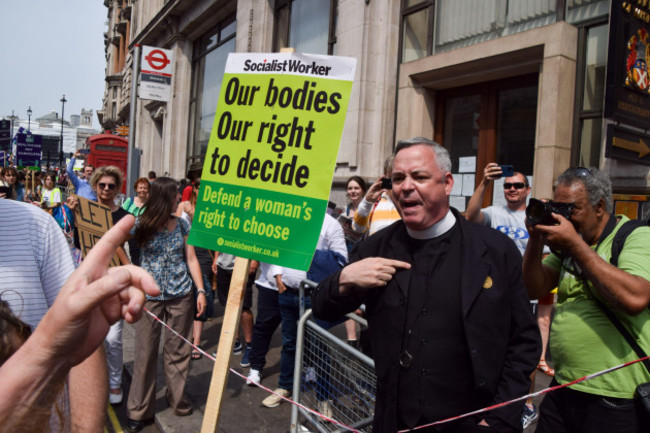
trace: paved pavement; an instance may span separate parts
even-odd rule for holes
[[[244,380],[230,372],[221,407],[218,431],[225,433],[281,433],[288,432],[290,428],[290,405],[286,403],[271,409],[262,406],[261,401],[269,394],[261,388],[246,386]],[[162,433],[194,433],[200,431],[214,364],[209,358],[204,357],[191,363],[186,389],[186,394],[195,407],[194,414],[184,417],[177,417],[168,407],[165,396],[165,388],[160,357],[158,366],[157,392],[155,424]],[[267,363],[263,373],[262,384],[272,389],[276,388],[279,374],[281,339],[279,328],[273,338],[267,357]],[[216,351],[221,327],[224,309],[215,302],[215,319],[206,322],[202,336],[202,346],[209,354]],[[123,336],[125,369],[129,377],[133,369],[134,349],[134,327],[125,323]],[[243,368],[239,365],[242,355],[231,355],[230,368],[246,375],[249,368]],[[125,398],[119,409],[126,405],[126,393]]]
[[[244,380],[230,372],[223,400],[218,431],[224,433],[283,433],[289,431],[291,406],[286,402],[277,407],[272,409],[262,406],[261,401],[269,394],[260,388],[246,386]],[[155,424],[145,428],[141,433],[194,433],[200,431],[214,363],[209,359],[204,357],[197,361],[192,361],[186,389],[186,394],[195,407],[194,413],[186,417],[177,417],[167,406],[161,362],[159,358]],[[276,387],[279,374],[281,339],[279,328],[273,337],[262,379],[262,384],[272,389]],[[216,351],[224,309],[215,303],[215,318],[205,323],[202,342],[204,349],[210,353]],[[125,389],[128,385],[133,366],[134,350],[134,327],[125,323],[123,336],[125,368],[127,376],[125,380]],[[246,375],[249,369],[240,367],[241,355],[232,355],[230,365],[232,369]],[[551,378],[538,372],[536,376],[536,390],[547,388]],[[123,426],[127,425],[125,411],[127,391],[124,402],[114,408]],[[523,432],[533,433],[536,422]],[[542,398],[536,398],[534,403],[537,407]]]

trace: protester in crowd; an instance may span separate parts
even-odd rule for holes
[[[97,202],[110,208],[113,226],[129,213],[115,203],[115,199],[122,186],[123,180],[123,175],[120,169],[114,166],[104,166],[95,170],[90,180],[91,185],[97,198]],[[123,347],[122,340],[123,320],[118,320],[111,328],[105,340],[105,345],[109,374],[109,401],[112,405],[121,403],[123,398],[123,392],[121,388],[123,363]],[[122,266],[131,263],[122,245],[116,249],[116,254]]]
[[[182,336],[191,338],[192,320],[195,310],[198,316],[204,312],[206,305],[205,290],[200,268],[193,246],[186,243],[190,227],[186,220],[174,216],[180,200],[176,181],[163,176],[151,184],[151,193],[145,204],[145,210],[137,219],[133,233],[141,249],[141,266],[154,276],[161,290],[161,296],[148,296],[144,306]],[[138,348],[135,354],[132,382],[127,404],[128,421],[126,430],[136,432],[143,428],[144,422],[152,419],[155,411],[155,385],[157,374],[157,357],[162,325],[151,317],[147,317],[135,326],[135,343]],[[163,365],[167,387],[167,401],[177,416],[190,415],[193,409],[184,392],[189,367],[191,347],[175,335],[165,332],[163,352]],[[198,297],[195,304],[192,290],[192,280],[197,287]]]
[[[61,205],[62,197],[61,192],[59,188],[55,186],[56,178],[56,173],[52,172],[49,172],[45,175],[43,187],[41,195],[41,208],[50,211],[54,208]]]
[[[136,195],[127,199],[122,206],[123,209],[135,216],[139,216],[144,209],[144,203],[148,197],[150,192],[150,183],[147,178],[141,177],[136,180],[134,184],[134,190]],[[137,242],[133,239],[129,239],[128,243],[131,262],[136,265],[140,265],[140,251]]]
[[[144,203],[148,197],[150,192],[150,183],[148,179],[144,177],[139,177],[134,183],[133,187],[135,192],[135,196],[127,198],[124,202],[122,206],[126,211],[137,217],[142,213],[143,209]]]
[[[255,283],[257,290],[257,312],[252,333],[252,338],[250,346],[250,369],[247,378],[247,385],[252,386],[261,382],[262,372],[266,362],[266,357],[273,334],[281,322],[281,316],[278,303],[278,289],[274,279],[267,276],[270,265],[266,263],[259,263],[259,276]]]
[[[17,171],[17,175],[16,192],[17,196],[16,200],[19,201],[25,201],[25,194],[26,176],[25,171],[21,170],[22,171]]]
[[[90,184],[97,198],[96,201],[110,209],[113,223],[114,224],[129,213],[118,205],[115,200],[122,186],[123,180],[123,175],[120,169],[114,166],[103,166],[94,171],[90,180]],[[121,264],[129,264],[130,261],[123,247],[118,247],[116,252]]]
[[[353,217],[352,226],[353,230],[363,236],[371,235],[400,219],[399,211],[393,202],[390,196],[390,189],[383,186],[385,179],[390,179],[392,172],[393,157],[392,155],[385,160],[384,167],[384,175],[374,182],[370,187],[361,201]],[[345,325],[349,344],[355,348],[359,348],[359,340],[357,336],[357,323],[353,320],[348,320]],[[362,310],[357,310],[356,314],[362,314]]]
[[[347,180],[346,185],[346,194],[349,202],[345,209],[343,213],[347,218],[352,218],[357,209],[359,204],[362,200],[367,190],[367,185],[364,179],[359,176],[352,176]]]
[[[105,389],[105,371],[83,370],[99,354],[103,360],[101,345],[111,324],[123,318],[132,323],[140,317],[144,300],[144,292],[155,297],[159,292],[152,277],[140,268],[131,266],[107,269],[116,248],[123,243],[133,224],[133,219],[129,217],[110,230],[94,247],[79,268],[64,283],[58,284],[53,277],[62,275],[61,269],[49,269],[44,280],[55,288],[51,293],[59,293],[54,303],[32,335],[27,339],[27,329],[0,304],[0,334],[3,362],[0,368],[0,430],[10,432],[63,431],[97,432],[104,430],[106,399],[101,383]],[[58,243],[60,249],[65,249],[65,243],[53,220],[44,213],[28,205],[18,203],[10,206],[9,215],[15,217],[14,208],[21,208],[21,230],[34,231],[37,227],[52,240],[58,238],[57,242],[48,242],[39,254],[44,255],[44,262],[67,261],[66,270],[71,272],[74,266],[64,253],[58,256],[50,248]],[[70,414],[62,410],[57,417],[60,429],[50,423],[51,407],[60,397],[67,377],[70,389]],[[78,371],[86,372],[88,382],[79,387]],[[0,220],[4,219],[7,213],[4,204],[0,202]],[[11,295],[13,290],[5,289],[1,296]]]
[[[526,208],[528,196],[531,190],[526,176],[519,172],[514,172],[512,176],[506,177],[503,184],[505,205],[491,206],[481,209],[485,193],[488,187],[493,181],[502,177],[502,167],[492,162],[487,164],[483,172],[483,177],[468,203],[465,215],[466,219],[492,228],[501,231],[515,242],[522,256],[523,256],[529,237],[526,227]],[[522,424],[525,429],[539,416],[537,409],[533,404],[531,397],[525,403],[522,416]],[[550,326],[550,317],[554,295],[550,294],[551,309],[545,308],[543,313],[548,315],[548,321],[542,320],[542,324]],[[550,370],[543,356],[538,363],[538,368],[546,368]],[[533,300],[529,306],[534,315],[539,314],[536,310],[537,301]],[[531,376],[531,394],[534,390],[535,382],[535,371]],[[549,254],[548,246],[543,253]],[[546,333],[548,336],[548,328],[545,328]]]
[[[7,200],[0,200],[0,265],[2,280],[0,291],[2,298],[21,319],[33,328],[37,326],[49,308],[53,305],[59,291],[74,269],[73,263],[63,234],[53,218],[30,204]],[[104,427],[107,399],[106,362],[103,349],[99,348],[81,364],[71,370],[65,385],[68,390],[69,402],[65,399],[65,407],[69,408],[71,424],[78,431],[100,431]],[[29,429],[19,430],[11,428],[7,416],[16,421],[32,414],[29,401],[48,411],[53,400],[41,400],[33,386],[47,381],[40,382],[28,375],[38,372],[27,367],[28,363],[12,359],[12,367],[1,367],[0,377],[0,428],[9,431],[36,431]],[[56,342],[47,338],[47,344],[41,347],[41,343],[36,343],[26,355],[27,360],[43,362],[52,361],[47,359],[49,344]],[[52,329],[47,321],[44,331],[59,331],[58,324]],[[98,271],[88,283],[100,277],[101,268]],[[46,369],[37,373],[47,375],[52,371]],[[12,405],[18,405],[19,410],[8,414],[17,407]],[[58,366],[58,359],[53,363]]]
[[[201,347],[201,336],[204,323],[213,313],[213,306],[214,294],[212,288],[212,268],[213,256],[209,250],[195,246],[194,249],[201,271],[204,286],[206,290],[206,309],[204,313],[195,317],[193,325],[193,342],[195,346]],[[194,184],[193,191],[189,201],[185,201],[180,203],[176,212],[176,216],[186,220],[191,227],[195,211],[198,192],[200,185],[200,179],[197,179]],[[191,360],[197,360],[202,357],[202,353],[198,349],[193,349],[191,355]],[[198,298],[198,291],[194,293]]]
[[[466,222],[455,209],[450,209],[449,198],[453,185],[449,155],[443,147],[428,139],[418,137],[397,143],[392,178],[392,195],[402,212],[402,220],[363,241],[353,253],[349,265],[324,280],[314,294],[313,309],[317,318],[333,320],[365,303],[377,378],[377,395],[373,428],[374,433],[394,432],[457,415],[524,395],[530,387],[530,375],[539,360],[539,332],[527,306],[528,300],[521,278],[521,257],[511,240],[497,231]],[[445,432],[485,431],[521,432],[522,404],[514,404],[472,417],[448,423]]]
[[[359,204],[354,216],[352,224],[353,229],[358,233],[371,235],[400,219],[399,212],[392,200],[390,196],[391,188],[387,188],[383,186],[385,179],[390,179],[392,174],[393,156],[391,156],[385,160],[384,167],[384,175],[378,179],[372,184]]]
[[[14,200],[18,200],[17,188],[16,190],[17,182],[17,171],[15,167],[3,167],[0,171],[0,187],[2,187],[2,190],[0,190],[0,198],[5,198]]]
[[[75,174],[74,169],[75,161],[81,154],[80,149],[78,149],[70,160],[66,172],[75,189],[75,194],[90,200],[96,200],[97,198],[95,192],[89,183],[95,169],[93,165],[87,164],[84,165],[82,171],[85,179],[81,179]]]
[[[244,336],[244,345],[239,337],[240,330],[237,331],[237,337],[233,346],[233,354],[237,355],[243,353],[242,359],[239,364],[243,367],[250,367],[250,360],[254,318],[252,311],[253,283],[258,267],[259,262],[252,260],[249,269],[249,277],[245,289],[239,325]],[[236,257],[233,255],[215,251],[212,267],[213,272],[216,274],[216,294],[220,305],[224,306],[226,305]]]
[[[187,184],[182,190],[182,201],[187,201],[190,199],[192,192],[192,187],[196,179],[198,179],[201,175],[202,167],[202,163],[193,163],[190,167],[186,177],[189,182]]]
[[[528,196],[531,190],[526,176],[518,172],[514,172],[512,176],[505,178],[504,185],[504,197],[506,201],[506,205],[491,206],[481,209],[486,190],[491,183],[502,176],[502,168],[497,164],[492,162],[487,164],[483,172],[483,177],[469,201],[465,214],[466,219],[498,230],[509,236],[515,242],[523,257],[529,237],[526,228],[525,221],[526,217],[525,212]]]
[[[548,294],[554,287],[558,286],[558,302],[550,342],[556,373],[551,385],[565,384],[579,378],[638,358],[634,350],[606,313],[610,312],[636,343],[646,354],[650,353],[650,266],[650,226],[638,227],[628,235],[618,258],[618,267],[610,263],[615,236],[629,218],[614,214],[610,179],[606,174],[594,168],[574,167],[568,169],[558,177],[554,195],[554,202],[569,204],[572,208],[569,220],[557,213],[552,213],[553,225],[538,224],[528,228],[530,237],[523,261],[524,279],[531,298],[540,298]],[[633,398],[636,386],[650,381],[650,374],[642,363],[638,363],[548,394],[541,404],[537,432],[638,432],[647,430],[647,420],[642,421],[643,410],[637,408]],[[543,260],[543,244],[550,246],[552,253]]]
[[[292,394],[293,385],[298,322],[300,318],[300,304],[299,289],[301,281],[307,278],[307,272],[273,265],[269,268],[269,278],[274,278],[278,289],[278,303],[282,321],[282,346],[280,368],[280,376],[278,382],[278,388],[261,403],[265,406],[271,408],[277,406],[283,401],[282,397],[288,397]],[[333,251],[347,260],[348,253],[342,228],[335,219],[326,214],[324,219],[316,249],[326,251]],[[309,299],[306,299],[305,309],[311,307]],[[322,405],[321,410],[325,409],[326,405]]]
[[[148,175],[148,179],[150,183],[151,183],[156,180],[157,176],[155,171],[149,171]]]
[[[344,211],[339,217],[345,235],[348,252],[350,252],[363,237],[363,231],[358,231],[354,229],[353,223],[353,219],[368,189],[365,180],[359,176],[352,176],[347,180],[346,187],[346,192],[349,202]],[[355,320],[348,320],[345,325],[346,329],[347,341],[354,347],[358,347],[357,326]]]

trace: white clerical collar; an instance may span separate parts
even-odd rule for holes
[[[408,233],[412,238],[425,240],[428,239],[432,239],[442,235],[446,233],[453,227],[456,222],[456,218],[450,209],[445,216],[439,221],[430,227],[426,229],[422,230],[414,230],[406,227]]]

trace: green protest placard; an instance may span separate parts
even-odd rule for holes
[[[292,53],[231,53],[228,58],[203,169],[199,194],[189,240],[191,244],[247,258],[303,270],[308,269],[317,243],[329,196],[332,178],[348,105],[357,59]]]

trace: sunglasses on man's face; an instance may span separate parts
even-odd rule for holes
[[[116,188],[116,184],[112,183],[100,183],[102,182],[98,183],[99,188],[103,190],[103,189],[108,188],[109,190],[113,190]]]
[[[504,184],[504,189],[508,190],[512,188],[513,187],[516,189],[521,189],[525,188],[525,184],[523,182],[519,182],[511,183],[507,182],[505,183]]]

